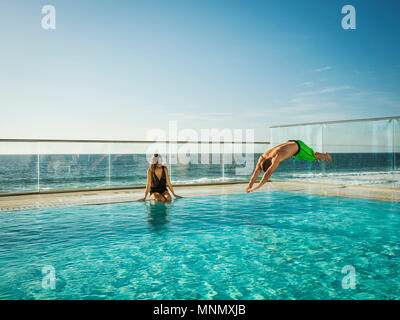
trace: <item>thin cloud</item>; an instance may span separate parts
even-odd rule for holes
[[[182,113],[170,113],[168,114],[170,118],[174,118],[182,120],[203,120],[207,121],[222,120],[233,116],[233,113],[227,112],[209,112],[207,113],[198,113],[194,114]]]
[[[320,72],[327,71],[333,68],[330,66],[326,66],[324,67],[315,69],[314,72],[318,72],[318,73]]]
[[[302,92],[298,93],[297,96],[307,96],[323,94],[338,92],[339,91],[351,89],[351,87],[349,86],[342,86],[338,87],[332,87],[324,88],[319,90]]]
[[[315,112],[321,112],[321,110],[325,110],[323,111],[329,110],[336,109],[338,106],[336,102],[308,101],[300,102],[302,101],[290,101],[287,107],[280,108],[280,112],[285,112],[285,114],[290,114],[291,116],[295,116],[295,117],[301,114],[304,114],[311,115]]]
[[[307,81],[302,83],[301,82],[300,86],[309,88],[314,86],[314,82],[311,81]]]

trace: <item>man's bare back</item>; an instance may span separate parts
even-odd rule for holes
[[[314,151],[300,140],[291,140],[276,146],[268,150],[262,155],[260,157],[258,161],[254,172],[246,189],[246,192],[251,192],[259,188],[268,181],[273,172],[274,172],[281,162],[285,161],[293,157],[304,160],[310,161],[314,161],[316,160],[320,162],[324,160],[331,162],[332,160],[331,156],[327,153],[319,153]],[[259,184],[253,186],[256,180],[262,171],[266,171],[265,172]]]
[[[292,141],[288,141],[272,148],[266,151],[260,158],[266,159],[275,157],[279,152],[280,156],[280,162],[286,161],[287,160],[297,153],[298,149],[298,146],[296,142]]]

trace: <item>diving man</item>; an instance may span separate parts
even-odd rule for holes
[[[246,189],[247,194],[259,188],[267,182],[272,174],[277,168],[281,162],[285,161],[292,158],[304,160],[312,162],[316,160],[320,162],[324,160],[331,162],[332,160],[331,156],[327,153],[320,153],[316,152],[300,140],[290,140],[287,142],[283,143],[268,150],[263,154],[260,157],[258,161],[254,172]],[[253,186],[261,171],[265,171],[265,172],[261,180],[257,185]]]

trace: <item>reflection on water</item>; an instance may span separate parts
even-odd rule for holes
[[[169,221],[167,217],[169,213],[172,206],[172,204],[170,203],[166,204],[160,201],[153,201],[153,200],[149,202],[146,201],[145,203],[147,211],[148,217],[147,221],[149,225],[149,229],[155,231],[160,231],[166,229],[166,224],[170,222]]]

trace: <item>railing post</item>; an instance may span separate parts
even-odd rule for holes
[[[392,119],[391,122],[392,120],[392,172],[394,175],[395,167],[395,125],[396,119]]]
[[[168,151],[167,156],[169,152],[169,156],[168,163],[169,167],[168,172],[169,170],[170,179],[172,180],[173,175],[172,168],[172,153],[171,149],[170,142],[166,142],[166,148]]]
[[[325,123],[321,125],[321,151],[322,153],[326,152],[324,142],[324,131],[326,127],[326,125]],[[326,165],[325,161],[323,161],[322,166],[322,172],[323,176],[326,176]]]
[[[222,146],[221,150],[222,164],[222,181],[225,181],[225,145],[224,143],[220,145]]]
[[[108,151],[108,185],[110,189],[111,186],[111,154],[109,149]]]
[[[40,192],[40,150],[38,150],[37,155],[37,192]]]

